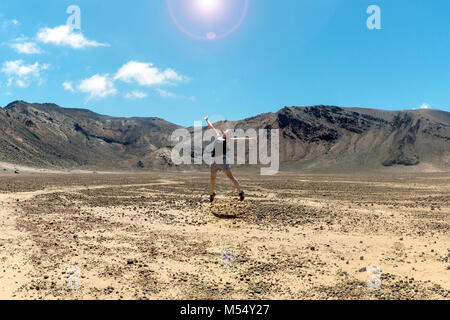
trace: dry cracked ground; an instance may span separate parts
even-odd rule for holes
[[[88,174],[54,174],[0,175],[0,299],[445,299],[450,299],[450,174],[348,175],[320,175],[282,174],[272,177],[251,176],[236,172],[249,196],[245,202],[239,202],[225,177],[219,179],[217,202],[210,206],[208,199],[208,174],[202,173]],[[379,279],[371,289],[366,283],[375,276]],[[370,266],[377,266],[379,274],[369,274]]]

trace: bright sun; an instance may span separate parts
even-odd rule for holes
[[[195,0],[195,5],[200,12],[204,14],[212,14],[217,12],[220,8],[222,4],[223,0]]]

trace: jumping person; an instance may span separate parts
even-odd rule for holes
[[[207,115],[204,119],[207,123],[211,130],[213,130],[215,134],[215,138],[213,154],[212,153],[213,161],[211,166],[210,195],[210,202],[212,203],[216,197],[215,186],[217,174],[220,171],[224,171],[225,175],[230,179],[235,187],[239,193],[240,201],[244,201],[245,197],[245,192],[241,188],[240,184],[234,176],[231,170],[231,166],[227,162],[227,141],[245,141],[256,140],[256,138],[234,138],[230,137],[233,130],[227,130],[222,134],[214,128]]]

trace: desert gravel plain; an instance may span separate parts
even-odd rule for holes
[[[247,201],[240,203],[224,175],[218,178],[218,200],[211,206],[208,196],[209,175],[205,173],[74,174],[36,174],[0,175],[0,299],[352,299],[450,299],[450,173],[409,174],[315,175],[285,173],[270,177],[244,174],[238,171],[237,176],[246,190]],[[367,284],[369,265],[380,269],[380,289],[369,289]],[[70,266],[76,266],[81,272],[80,288],[72,290],[67,287]]]

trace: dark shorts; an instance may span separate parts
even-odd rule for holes
[[[220,171],[224,171],[231,170],[231,165],[227,164],[226,162],[226,158],[224,158],[223,161],[224,162],[220,164],[213,162],[213,164],[211,166],[211,173],[216,173]]]

